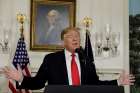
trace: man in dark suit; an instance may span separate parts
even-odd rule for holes
[[[62,51],[57,52],[46,55],[38,71],[36,76],[34,77],[27,77],[22,75],[20,71],[21,70],[14,70],[10,68],[6,67],[3,70],[5,74],[7,77],[15,80],[21,83],[22,84],[18,84],[18,88],[33,89],[39,89],[44,87],[46,82],[47,81],[49,85],[118,85],[116,84],[123,85],[132,85],[134,81],[135,81],[133,76],[131,75],[122,74],[118,80],[106,81],[100,81],[98,76],[97,76],[95,67],[94,63],[86,61],[86,63],[83,61],[79,54],[75,52],[76,49],[80,47],[80,35],[79,30],[78,28],[70,27],[68,28],[66,28],[61,34],[61,39],[63,40],[63,44],[65,49]],[[72,70],[73,65],[70,64],[74,61],[75,61],[76,66],[75,67],[73,72]],[[74,59],[73,59],[72,55],[74,54]],[[73,61],[71,61],[72,59]]]

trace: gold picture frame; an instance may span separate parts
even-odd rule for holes
[[[75,0],[56,0],[58,1],[50,0],[32,0],[31,3],[31,22],[30,29],[31,27],[30,36],[30,50],[37,51],[47,51],[51,52],[58,51],[62,49],[63,49],[61,38],[61,31],[65,28],[69,26],[74,26],[75,24],[75,15],[76,7]]]

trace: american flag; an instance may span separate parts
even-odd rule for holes
[[[21,36],[18,41],[16,51],[14,56],[13,61],[12,63],[15,68],[17,69],[17,65],[19,65],[21,67],[22,71],[22,73],[26,76],[31,76],[31,74],[29,70],[29,59],[28,54],[26,49],[26,45],[24,41],[24,37]],[[31,93],[31,91],[30,90],[20,89],[21,90],[17,89],[16,90],[15,82],[11,80],[9,80],[9,87],[11,92],[14,93]]]

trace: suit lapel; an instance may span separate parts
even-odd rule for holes
[[[70,84],[69,83],[68,78],[67,68],[66,65],[66,60],[64,50],[62,53],[61,63],[62,61],[62,68],[64,68],[63,71],[64,69],[63,73],[64,71],[63,76],[64,76],[63,80],[66,85]]]
[[[80,64],[81,72],[81,85],[84,84],[86,77],[85,79],[86,76],[85,67],[86,63],[85,65],[85,60],[84,60],[79,57]]]

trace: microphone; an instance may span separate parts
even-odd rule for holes
[[[81,46],[80,48],[76,48],[75,51],[77,53],[84,53],[84,50]]]
[[[77,52],[79,56],[79,59],[82,59],[80,60],[85,62],[86,61],[86,57],[84,51],[84,50],[81,46],[80,48],[76,48],[75,50],[76,54]]]

